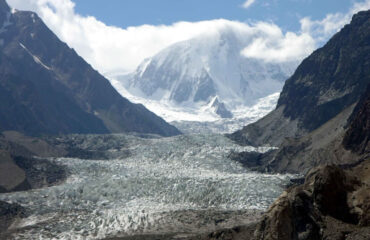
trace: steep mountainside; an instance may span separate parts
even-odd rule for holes
[[[345,109],[356,103],[370,82],[370,11],[367,11],[358,13],[354,16],[351,23],[347,25],[328,42],[323,48],[319,49],[306,59],[302,63],[291,78],[287,80],[282,92],[276,109],[264,118],[257,122],[246,127],[242,130],[231,135],[231,138],[241,143],[257,145],[266,144],[277,146],[281,144],[286,137],[299,137],[318,128],[340,113]]]
[[[370,116],[370,85],[361,101],[357,106],[354,112],[348,129],[345,134],[343,141],[343,147],[347,148],[354,154],[358,155],[359,163],[352,166],[347,166],[344,170],[336,166],[331,165],[318,168],[313,170],[306,176],[305,184],[287,190],[271,207],[264,217],[256,231],[256,239],[282,239],[286,240],[295,239],[326,239],[330,240],[349,239],[364,240],[369,238],[370,234],[370,147],[369,142],[370,134],[369,130]]]
[[[134,105],[120,95],[110,84],[106,79],[97,72],[70,48],[52,33],[35,13],[27,12],[11,11],[4,0],[0,0],[0,103],[0,131],[9,130],[14,130],[33,135],[46,134],[75,133],[106,133],[129,132],[151,133],[166,136],[179,134],[178,130],[140,105]]]
[[[197,116],[196,120],[200,121],[204,120],[197,114],[197,110],[205,111],[210,110],[210,115],[215,114],[220,118],[229,118],[230,114],[223,114],[223,112],[232,112],[238,109],[253,106],[259,99],[281,91],[285,80],[290,76],[297,65],[296,62],[276,64],[248,58],[242,56],[241,51],[251,42],[251,32],[247,29],[242,29],[227,23],[223,27],[208,34],[204,34],[189,40],[171,45],[153,57],[145,60],[131,76],[118,77],[125,89],[135,96],[154,101],[161,105],[169,105],[185,112],[192,112]],[[223,110],[219,111],[207,107],[216,97],[223,106]]]

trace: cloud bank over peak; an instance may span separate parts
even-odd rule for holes
[[[285,32],[278,26],[270,22],[259,22],[250,24],[222,19],[196,22],[178,22],[171,25],[146,25],[129,27],[125,29],[113,26],[108,26],[104,23],[91,16],[82,16],[76,13],[74,9],[75,5],[72,0],[7,0],[11,7],[21,10],[30,10],[36,12],[59,38],[73,48],[88,62],[103,74],[124,73],[132,72],[145,58],[149,58],[165,48],[175,43],[191,39],[206,34],[216,33],[227,28],[233,29],[250,40],[241,54],[247,57],[259,59],[270,62],[277,62],[298,61],[308,55],[319,45],[337,31],[345,24],[349,22],[353,13],[370,8],[370,0],[354,4],[353,8],[347,14],[328,14],[324,20],[313,20],[304,17],[301,21],[301,31],[297,33],[291,32]],[[249,0],[244,3],[245,8],[251,6],[255,0]]]
[[[284,62],[295,61],[300,60],[310,54],[316,47],[316,42],[314,38],[309,34],[304,32],[298,34],[291,32],[287,32],[284,34],[280,28],[276,25],[270,23],[260,22],[255,25],[255,29],[262,29],[261,33],[256,36],[251,42],[242,52],[243,55],[247,57],[252,58],[263,60],[267,62]]]
[[[163,25],[158,26],[146,25],[123,29],[112,26],[108,26],[102,22],[91,16],[84,17],[78,14],[74,11],[75,4],[70,0],[7,0],[12,7],[22,10],[28,10],[35,11],[44,21],[51,30],[63,41],[73,48],[92,65],[102,73],[109,72],[128,72],[132,71],[140,64],[142,60],[153,55],[164,48],[174,43],[186,40],[205,32],[218,26],[223,25],[223,21],[218,20],[214,21],[205,21],[197,23],[185,22],[179,22],[169,26]]]

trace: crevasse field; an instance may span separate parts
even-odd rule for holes
[[[30,216],[12,226],[15,230],[14,239],[102,239],[112,236],[124,236],[161,233],[202,231],[220,227],[226,227],[230,224],[242,224],[249,212],[264,210],[282,193],[285,184],[289,182],[291,175],[270,175],[251,172],[245,169],[238,163],[226,158],[231,151],[267,151],[267,148],[240,147],[222,135],[208,134],[206,135],[186,135],[169,138],[157,138],[145,139],[128,135],[120,135],[120,139],[125,142],[123,149],[108,149],[120,156],[119,152],[130,152],[111,160],[51,159],[49,160],[67,166],[70,174],[66,182],[58,186],[25,192],[2,194],[0,199],[19,203],[30,210]]]

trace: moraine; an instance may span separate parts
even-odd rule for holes
[[[168,138],[141,138],[129,135],[118,135],[125,144],[123,148],[107,150],[116,154],[116,158],[109,160],[86,160],[67,158],[51,159],[49,160],[68,167],[70,175],[66,182],[58,186],[24,192],[0,194],[0,200],[18,203],[29,209],[30,216],[12,225],[14,232],[13,238],[18,239],[50,238],[59,239],[100,239],[112,236],[128,236],[133,235],[183,232],[188,233],[196,230],[200,232],[233,225],[244,224],[247,220],[245,215],[265,210],[281,193],[292,175],[271,175],[252,172],[245,169],[238,163],[227,158],[231,151],[267,151],[267,148],[243,147],[236,145],[224,136],[215,134],[205,135],[185,135]]]

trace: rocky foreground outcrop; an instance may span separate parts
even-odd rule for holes
[[[322,239],[329,240],[368,240],[370,236],[370,159],[368,159],[354,166],[348,166],[345,168],[334,165],[329,165],[318,167],[310,171],[306,176],[304,184],[297,186],[293,186],[288,189],[277,199],[263,216],[261,220],[244,226],[239,226],[232,228],[218,231],[186,239],[197,240],[318,240]]]
[[[295,187],[289,189],[275,201],[259,224],[255,233],[255,239],[297,240],[322,239],[334,240],[349,239],[369,239],[370,233],[370,161],[366,161],[351,169],[345,170],[333,165],[316,168],[308,174],[303,185]]]

